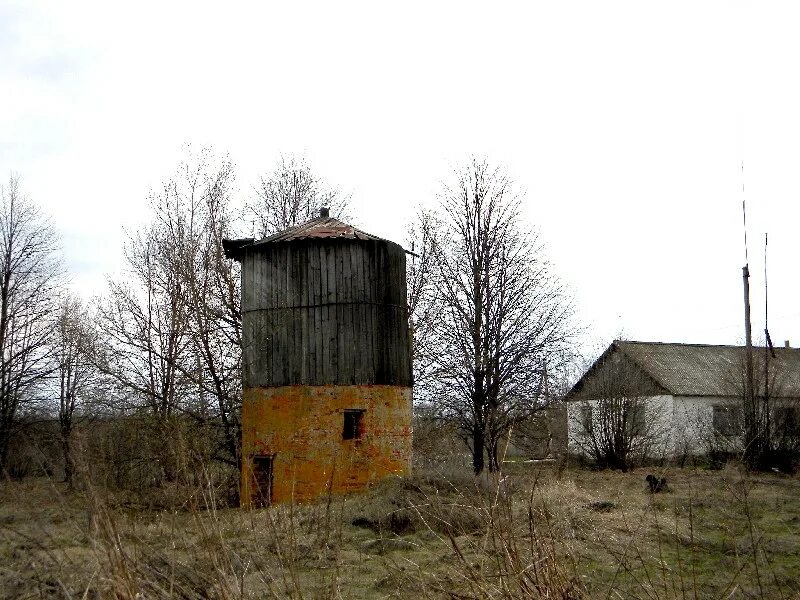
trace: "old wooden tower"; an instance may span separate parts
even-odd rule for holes
[[[324,208],[319,217],[259,241],[251,239],[225,241],[226,255],[242,264],[243,376],[241,505],[262,506],[273,502],[308,501],[330,490],[335,493],[361,489],[385,475],[409,472],[411,456],[411,367],[405,277],[405,252],[399,245],[363,232],[330,216]]]

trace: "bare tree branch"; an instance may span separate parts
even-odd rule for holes
[[[481,473],[487,456],[490,471],[499,468],[498,443],[516,422],[528,418],[548,403],[545,393],[548,372],[555,373],[568,361],[572,311],[570,299],[553,273],[534,232],[523,227],[520,215],[520,197],[506,174],[475,158],[456,174],[455,183],[443,190],[440,199],[441,210],[430,255],[432,274],[424,285],[412,282],[411,288],[419,291],[425,302],[411,296],[412,313],[427,314],[419,306],[432,307],[426,330],[416,337],[421,350],[415,352],[417,371],[432,370],[423,383],[424,395],[438,404],[441,416],[458,424],[472,451],[474,472]],[[417,229],[433,228],[433,217],[422,217]]]
[[[0,469],[5,470],[10,438],[14,431],[19,411],[33,402],[53,370],[50,339],[55,326],[59,292],[63,284],[63,271],[59,255],[59,239],[51,223],[29,199],[21,193],[18,178],[11,176],[7,186],[0,186]]]
[[[284,230],[318,216],[320,208],[328,207],[332,216],[349,221],[349,196],[342,194],[339,190],[330,187],[314,172],[304,158],[291,155],[281,157],[273,171],[261,177],[255,189],[256,198],[247,205],[247,209],[253,219],[255,235],[263,238],[273,233]]]

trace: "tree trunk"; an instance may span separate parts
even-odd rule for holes
[[[73,484],[73,476],[75,472],[74,458],[72,453],[71,436],[71,432],[70,428],[62,428],[61,433],[61,441],[64,460],[64,480],[71,488]]]
[[[9,428],[0,425],[0,478],[5,478],[9,475],[7,470],[8,466],[8,457],[10,441],[10,433]]]
[[[473,429],[473,444],[472,448],[473,460],[473,469],[475,475],[480,475],[484,468],[484,447],[485,443],[484,436],[484,432],[481,427],[475,426]]]
[[[487,449],[489,464],[488,463],[489,472],[492,473],[496,472],[500,472],[500,465],[498,456],[499,440],[493,436],[489,440]]]

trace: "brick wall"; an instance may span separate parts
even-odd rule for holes
[[[272,456],[272,502],[310,501],[332,489],[334,494],[362,489],[374,481],[391,474],[408,474],[411,466],[411,387],[361,385],[357,386],[296,386],[249,388],[244,390],[242,414],[242,440],[243,462],[241,486],[242,506],[249,506],[253,491],[252,456]],[[355,439],[343,439],[345,410],[362,409],[360,435]]]

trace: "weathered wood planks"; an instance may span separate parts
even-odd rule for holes
[[[411,375],[406,301],[405,254],[401,247],[389,241],[321,239],[285,242],[263,245],[243,255],[244,386],[388,384],[393,385],[411,385]]]

